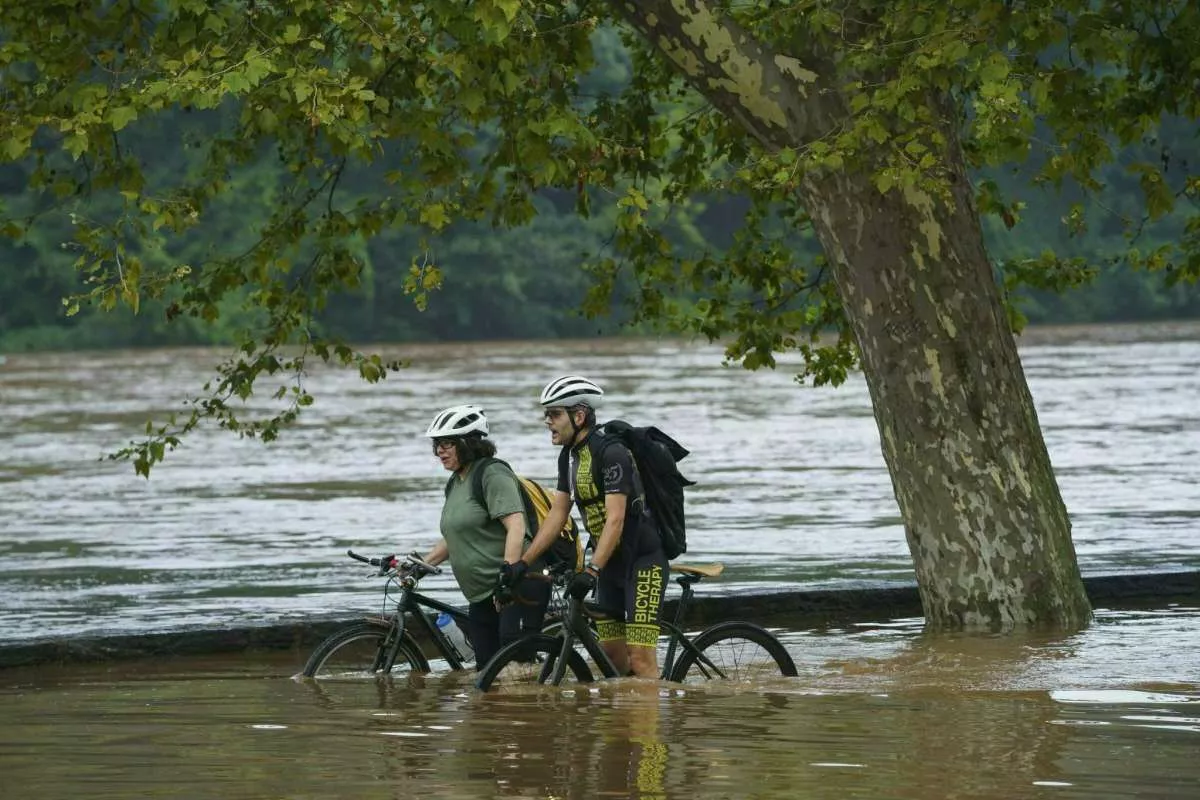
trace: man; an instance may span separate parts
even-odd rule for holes
[[[566,522],[573,500],[596,546],[590,564],[574,577],[568,591],[579,600],[595,589],[598,604],[613,612],[613,620],[599,621],[596,628],[602,645],[620,674],[656,679],[659,674],[656,649],[661,609],[668,577],[668,564],[658,533],[646,507],[641,479],[628,448],[596,431],[596,410],[604,391],[585,377],[571,375],[558,378],[543,388],[540,400],[553,445],[560,445],[557,488],[549,512],[519,563],[511,566],[520,574],[545,551]]]

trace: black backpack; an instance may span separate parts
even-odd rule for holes
[[[527,528],[526,543],[530,542],[549,511],[551,503],[550,496],[542,486],[532,479],[516,475],[509,464],[501,459],[487,457],[479,459],[471,471],[471,496],[478,503],[486,508],[483,487],[484,470],[494,462],[501,465],[516,477],[526,516]],[[584,555],[582,542],[577,525],[573,517],[569,515],[566,524],[544,555],[550,566],[562,563],[570,564],[576,572],[583,570]],[[452,475],[446,484],[445,491],[447,497],[456,478]]]
[[[684,506],[684,488],[696,484],[680,474],[676,464],[690,453],[671,437],[654,426],[636,427],[620,420],[612,420],[598,427],[593,434],[601,438],[595,446],[594,481],[598,488],[603,486],[601,456],[605,448],[614,443],[621,443],[630,451],[643,484],[646,504],[655,522],[667,559],[673,559],[687,551]]]

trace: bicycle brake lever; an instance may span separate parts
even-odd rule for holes
[[[440,567],[429,564],[420,557],[417,551],[407,554],[406,559],[410,562],[420,567],[425,571],[431,574],[439,574],[443,571]]]

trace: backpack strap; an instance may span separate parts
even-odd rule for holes
[[[597,492],[596,497],[588,501],[580,501],[581,506],[586,507],[604,501],[603,458],[609,447],[621,443],[618,437],[610,435],[605,431],[604,426],[597,426],[592,432],[588,443],[584,445],[592,448],[593,455],[592,464],[592,480]]]
[[[596,445],[593,451],[593,481],[597,489],[597,498],[602,500],[604,496],[603,469],[603,460],[605,452],[612,446],[619,445],[629,451],[631,461],[637,470],[636,459],[631,448],[625,443],[623,436],[632,430],[632,426],[622,420],[612,420],[597,426],[592,433],[592,437],[596,437]]]
[[[549,502],[540,486],[523,478],[517,474],[507,462],[496,458],[490,458],[489,464],[493,462],[500,464],[512,474],[517,486],[519,495],[521,499],[526,519],[526,528],[525,543],[532,541],[539,527],[539,517],[531,495],[532,487],[541,493],[548,504]],[[482,498],[483,492],[482,487],[483,473],[480,469],[474,489],[477,493],[476,497]]]
[[[472,468],[470,477],[471,483],[471,497],[486,510],[486,501],[484,495],[483,483],[485,470],[494,464],[498,464],[512,475],[517,486],[526,518],[526,542],[530,541],[537,530],[537,520],[536,511],[524,481],[519,477],[508,463],[502,459],[491,457],[485,457],[478,460]]]
[[[503,460],[492,457],[483,457],[474,462],[469,475],[471,496],[479,505],[484,505],[483,478],[485,470],[494,463],[501,464],[511,472],[512,468]],[[447,481],[444,492],[448,496],[458,476],[451,475]]]

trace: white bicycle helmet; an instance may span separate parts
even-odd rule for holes
[[[597,384],[586,378],[574,375],[570,375],[557,378],[542,389],[540,404],[545,407],[570,407],[578,405],[585,405],[594,409],[598,406],[600,399],[603,395],[603,391]]]
[[[467,404],[450,407],[438,413],[427,429],[425,436],[432,438],[458,437],[473,433],[477,433],[486,437],[489,432],[488,422],[483,409],[479,406]]]

